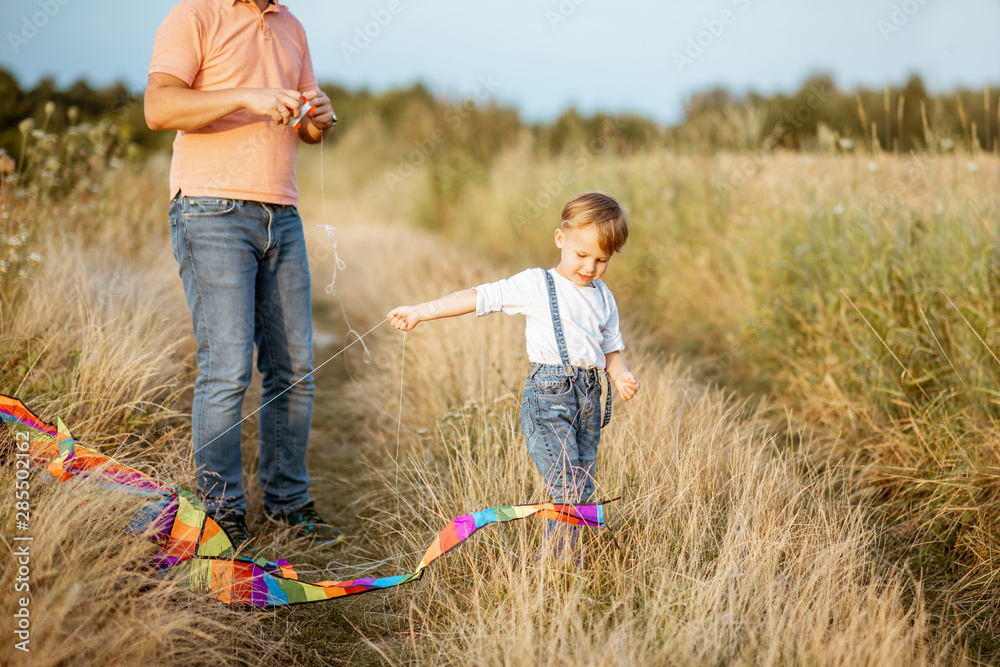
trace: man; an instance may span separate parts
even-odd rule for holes
[[[246,525],[239,427],[243,395],[251,380],[253,351],[256,344],[263,389],[260,428],[259,476],[269,520],[286,525],[324,545],[342,541],[342,533],[319,517],[308,494],[310,482],[305,463],[313,402],[310,276],[301,221],[298,214],[295,168],[299,140],[317,144],[336,122],[328,97],[318,90],[303,27],[286,7],[266,0],[183,0],[172,9],[157,30],[145,99],[145,117],[151,129],[177,130],[170,173],[172,249],[178,265],[194,325],[199,370],[192,409],[193,442],[199,493],[206,507],[238,548],[252,539]],[[305,97],[315,109],[296,130],[293,126]]]

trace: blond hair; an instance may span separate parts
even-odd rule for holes
[[[626,242],[628,235],[628,217],[626,212],[612,196],[599,191],[589,191],[574,196],[565,206],[562,212],[562,230],[579,228],[594,224],[598,225],[598,241],[602,249],[610,254],[618,253]]]

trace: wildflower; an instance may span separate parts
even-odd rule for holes
[[[874,173],[879,171],[879,165],[874,161],[870,161],[867,163],[867,167],[870,172]]]
[[[979,166],[977,162],[973,161],[969,161],[967,164],[967,168],[969,172],[973,172],[974,173],[979,171]]]
[[[35,263],[38,263],[42,261],[42,255],[38,252],[33,252],[28,255],[28,260]]]
[[[56,107],[55,103],[51,101],[47,101],[44,105],[44,109],[46,120],[51,117],[54,112]]]
[[[7,242],[10,246],[15,247],[19,247],[23,244],[24,240],[23,238],[15,234],[9,238]]]
[[[18,123],[18,129],[22,135],[27,136],[31,132],[34,127],[34,122],[32,118],[27,118]]]
[[[6,152],[0,151],[0,174],[12,174],[16,167],[16,163],[13,158],[9,156]]]
[[[845,137],[841,137],[838,141],[839,146],[844,150],[847,151],[853,150],[854,146],[854,142],[849,138]]]
[[[840,202],[833,207],[833,211],[834,215],[839,216],[843,214],[845,209],[845,207]]]
[[[0,274],[5,274],[7,271],[9,266],[9,262],[6,260],[0,260]]]
[[[955,147],[955,143],[952,139],[948,138],[942,138],[940,141],[941,148],[945,151],[952,151]]]
[[[71,125],[75,125],[79,115],[79,108],[74,105],[67,108],[67,117]]]

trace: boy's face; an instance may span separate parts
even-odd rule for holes
[[[592,282],[602,277],[606,270],[611,255],[600,247],[597,225],[591,224],[580,228],[556,229],[555,234],[555,245],[561,249],[561,259],[555,270],[578,287],[590,286]]]

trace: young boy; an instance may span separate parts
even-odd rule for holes
[[[474,312],[480,317],[496,311],[526,315],[526,345],[531,369],[525,383],[521,408],[522,428],[530,454],[556,503],[575,504],[589,502],[594,492],[595,463],[601,430],[611,417],[611,393],[609,389],[602,421],[600,373],[606,371],[623,401],[629,401],[639,389],[639,382],[626,366],[615,298],[601,280],[612,255],[622,249],[628,236],[627,215],[615,199],[601,192],[586,192],[573,197],[563,209],[561,227],[555,231],[555,243],[561,252],[559,264],[552,270],[530,269],[503,280],[464,290],[419,305],[398,307],[386,316],[394,327],[404,331],[412,330],[419,322]],[[574,546],[578,537],[575,528],[550,520],[545,539],[558,553]],[[550,540],[558,530],[559,540]]]

